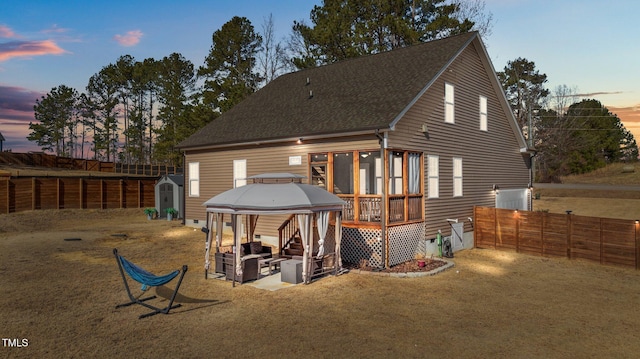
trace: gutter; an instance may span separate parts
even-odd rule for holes
[[[181,147],[176,147],[183,150],[183,152],[190,151],[205,150],[224,149],[243,146],[257,146],[267,144],[276,144],[281,143],[294,142],[300,139],[306,140],[327,139],[365,135],[370,135],[374,130],[377,137],[379,132],[387,132],[393,130],[393,128],[387,128],[385,129],[371,129],[356,131],[344,132],[331,134],[311,135],[306,136],[304,135],[292,137],[273,139],[238,142],[214,145],[185,146]]]

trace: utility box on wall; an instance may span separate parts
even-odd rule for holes
[[[184,175],[165,175],[160,178],[155,187],[155,199],[159,217],[167,217],[166,208],[173,208],[178,212],[173,218],[183,218],[184,198],[184,192],[183,188],[184,184]]]

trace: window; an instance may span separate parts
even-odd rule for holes
[[[485,131],[487,131],[488,126],[487,121],[488,117],[487,110],[487,98],[483,96],[479,96],[479,114],[480,126],[480,130]]]
[[[389,184],[389,195],[399,195],[403,194],[403,152],[394,152],[396,151],[390,153],[389,160],[389,175],[390,179]]]
[[[359,152],[359,194],[364,195],[380,195],[382,192],[381,183],[382,185],[382,172],[380,156],[380,152],[363,152]]]
[[[428,198],[439,198],[439,157],[434,155],[428,155]]]
[[[445,122],[450,123],[455,123],[454,98],[454,85],[447,83],[445,83]]]
[[[311,170],[311,184],[322,188],[327,190],[327,165],[328,157],[326,153],[322,154],[312,154],[310,158]]]
[[[421,193],[421,183],[420,153],[408,153],[408,190],[409,194],[417,194]]]
[[[333,179],[334,187],[333,192],[336,194],[354,194],[353,157],[353,153],[335,153],[333,161]]]
[[[453,197],[459,197],[463,196],[463,188],[462,165],[462,158],[458,158],[454,157],[453,160]]]
[[[246,165],[246,159],[244,160],[233,160],[233,182],[234,188],[246,185],[247,184]]]
[[[189,197],[200,197],[199,188],[199,162],[193,162],[189,164],[188,168],[189,172]]]

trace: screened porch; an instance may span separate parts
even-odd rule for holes
[[[400,150],[385,150],[385,161],[381,161],[381,152],[377,150],[355,150],[357,151],[312,153],[309,160],[311,179],[313,185],[319,186],[336,195],[346,202],[343,212],[343,224],[348,225],[380,227],[382,213],[386,213],[387,218],[386,225],[393,225],[417,222],[424,220],[423,205],[424,188],[423,183],[423,153]],[[387,174],[387,188],[383,190],[383,173]],[[383,202],[383,191],[387,196],[387,202]]]

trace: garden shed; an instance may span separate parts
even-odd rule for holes
[[[158,217],[167,217],[167,208],[174,208],[178,213],[173,215],[176,218],[183,218],[184,198],[184,175],[169,175],[165,175],[160,178],[155,187],[155,206],[158,211]]]

